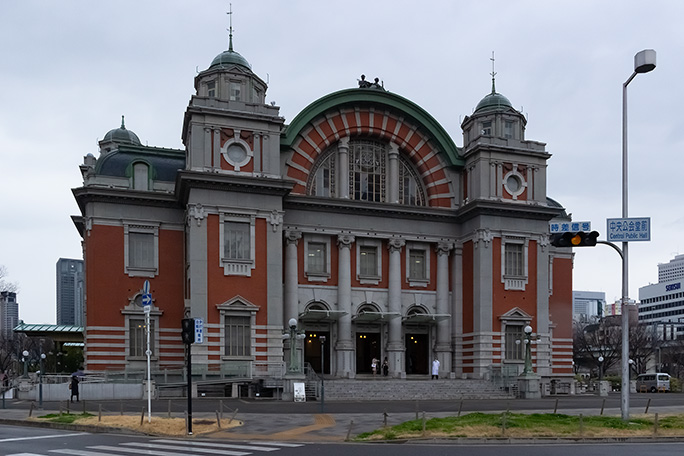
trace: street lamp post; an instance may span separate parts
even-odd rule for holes
[[[324,410],[325,392],[324,376],[325,372],[325,348],[326,336],[320,336],[321,348],[321,414]]]
[[[628,157],[627,124],[627,87],[637,74],[650,72],[656,67],[656,52],[650,48],[637,53],[634,58],[634,71],[623,85],[622,124],[622,219],[628,218]],[[629,420],[629,389],[630,385],[629,352],[629,323],[628,300],[628,242],[622,242],[623,261],[622,266],[622,297],[621,301],[622,353],[621,366],[622,370],[621,393],[621,414],[623,420]]]
[[[23,357],[22,360],[24,363],[24,373],[23,377],[26,378],[28,377],[28,361],[29,352],[26,350],[25,349],[22,353]]]
[[[45,353],[41,353],[39,361],[40,365],[39,380],[39,408],[42,409],[43,407],[43,385],[44,365],[44,361],[46,357]]]
[[[523,371],[523,375],[534,374],[532,366],[531,351],[531,340],[532,328],[529,324],[524,327],[525,338],[524,342],[526,346],[525,347],[525,366]]]
[[[288,368],[288,372],[293,373],[301,373],[301,367],[298,358],[296,349],[297,343],[296,341],[305,337],[304,333],[297,330],[297,321],[295,318],[291,318],[288,322],[289,328],[290,350],[290,364]]]
[[[602,380],[603,370],[603,366],[604,358],[603,356],[599,356],[598,360],[599,364],[599,385]]]

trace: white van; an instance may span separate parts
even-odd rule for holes
[[[639,374],[636,380],[636,388],[638,392],[670,392],[670,375],[666,373],[651,373],[649,374]]]

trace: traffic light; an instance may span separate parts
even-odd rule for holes
[[[567,232],[550,234],[550,244],[557,247],[591,247],[596,246],[599,233],[595,230],[590,232]]]
[[[191,344],[195,342],[195,320],[191,318],[189,319],[182,319],[181,325],[182,327],[182,340],[184,344]]]

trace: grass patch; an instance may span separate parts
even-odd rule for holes
[[[609,416],[588,416],[584,417],[560,414],[538,414],[504,413],[496,414],[472,413],[459,417],[432,418],[425,421],[421,419],[408,421],[395,426],[383,428],[358,435],[356,440],[390,440],[426,437],[453,438],[460,437],[483,438],[506,437],[626,437],[655,435],[656,429],[653,416],[635,417],[626,422],[619,417]],[[658,435],[684,435],[684,414],[660,417],[657,429]]]
[[[43,419],[54,423],[71,424],[79,419],[86,418],[94,416],[93,414],[87,413],[72,414],[70,413],[66,413],[62,414],[49,414],[38,417],[39,419]]]

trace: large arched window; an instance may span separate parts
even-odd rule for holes
[[[348,167],[340,172],[347,172],[348,180],[341,175],[337,181],[337,162],[338,145],[334,144],[322,154],[315,164],[307,186],[307,194],[312,196],[335,197],[346,192],[339,192],[337,187],[340,182],[348,181],[348,193],[350,199],[359,201],[380,202],[397,201],[403,205],[425,206],[427,202],[426,194],[418,174],[408,159],[400,154],[398,158],[398,175],[394,176],[390,175],[389,157],[390,145],[382,142],[364,139],[354,139],[349,141],[348,154]],[[395,191],[399,194],[392,197],[388,193],[389,183],[396,179]]]

